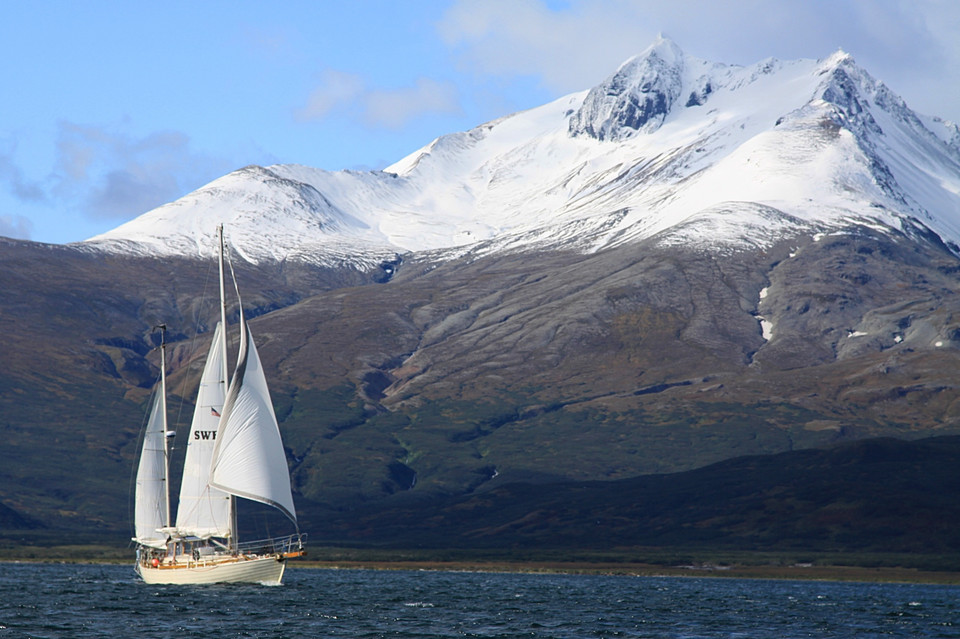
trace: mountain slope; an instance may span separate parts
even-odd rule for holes
[[[341,400],[299,394],[285,422],[304,495],[343,502],[385,497],[402,491],[463,493],[511,481],[618,478],[688,469],[737,455],[796,449],[873,436],[913,437],[957,432],[960,418],[956,372],[960,363],[960,288],[957,258],[942,246],[863,228],[847,234],[785,243],[764,251],[741,251],[730,257],[656,244],[656,238],[586,256],[573,253],[507,253],[440,264],[407,262],[390,284],[321,295],[262,319],[274,355],[295,384],[336,390]],[[401,463],[414,483],[391,479]]]
[[[907,442],[883,438],[847,444],[826,450],[805,450],[774,455],[740,457],[681,474],[648,476],[608,482],[568,482],[551,485],[509,484],[484,493],[442,500],[429,505],[371,509],[337,516],[322,529],[329,539],[386,547],[498,548],[550,550],[617,549],[664,546],[718,549],[953,554],[960,550],[960,534],[952,524],[960,513],[960,503],[953,497],[960,488],[955,468],[960,459],[960,440],[956,436]]]

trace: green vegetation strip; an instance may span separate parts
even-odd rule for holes
[[[468,571],[621,575],[628,576],[667,576],[918,583],[960,584],[960,555],[891,554],[877,553],[801,553],[736,551],[718,552],[705,549],[646,548],[604,552],[547,550],[524,552],[478,550],[386,550],[325,547],[310,549],[308,559],[291,561],[290,568]],[[69,545],[47,546],[11,545],[0,547],[0,561],[121,564],[133,563],[133,549],[101,545]]]

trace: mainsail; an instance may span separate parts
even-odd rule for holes
[[[167,525],[168,521],[166,498],[166,463],[164,415],[166,404],[162,390],[158,392],[149,416],[141,452],[137,475],[135,505],[135,539],[139,544],[160,549],[166,548],[166,536],[157,531]]]
[[[211,485],[230,494],[268,504],[282,511],[295,523],[296,517],[292,496],[288,469],[278,426],[262,366],[243,314],[240,315],[240,345],[236,370],[227,394],[213,456],[210,478]]]
[[[201,538],[214,537],[228,537],[230,533],[231,512],[229,495],[209,485],[211,461],[216,443],[219,423],[226,393],[224,341],[222,337],[223,326],[218,322],[202,375],[188,442],[180,491],[176,525],[179,534]]]

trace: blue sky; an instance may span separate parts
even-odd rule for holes
[[[960,2],[949,0],[715,0],[452,0],[229,1],[0,1],[0,235],[58,244],[87,239],[248,164],[298,163],[331,170],[382,168],[443,134],[461,130],[599,83],[627,58],[645,49],[662,32],[687,53],[707,60],[748,65],[765,58],[821,58],[841,47],[922,113],[960,122]]]

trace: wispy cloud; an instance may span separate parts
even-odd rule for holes
[[[392,90],[371,91],[365,95],[366,120],[372,124],[396,129],[401,127],[409,121],[426,114],[458,113],[460,109],[456,89],[452,84],[438,82],[428,78],[420,77],[414,86]]]
[[[437,32],[463,68],[481,76],[503,78],[532,77],[552,92],[568,92],[587,89],[601,81],[629,57],[643,51],[661,31],[676,41],[686,52],[720,62],[750,64],[771,56],[787,59],[825,56],[841,48],[851,53],[862,66],[896,90],[902,90],[911,105],[933,115],[954,112],[960,89],[960,3],[941,0],[834,0],[827,11],[824,3],[787,0],[741,0],[733,4],[699,0],[570,0],[559,3],[542,0],[455,0],[437,23]]]
[[[422,77],[412,86],[393,89],[373,89],[367,86],[362,77],[334,70],[328,70],[324,75],[322,83],[311,93],[305,106],[296,112],[297,119],[301,121],[319,120],[334,114],[347,114],[370,126],[392,129],[398,129],[417,118],[433,114],[455,114],[461,112],[455,85]]]
[[[43,187],[40,183],[27,179],[20,167],[16,164],[12,153],[0,153],[0,183],[5,184],[10,193],[18,200],[22,202],[40,202],[46,199]]]
[[[294,58],[298,56],[297,52],[300,36],[296,30],[275,25],[262,25],[258,26],[249,26],[242,32],[244,47],[252,50],[258,55],[264,55],[275,60],[280,60]]]
[[[316,120],[321,119],[338,110],[344,110],[357,103],[361,102],[364,94],[364,84],[360,76],[333,70],[328,70],[324,73],[322,83],[314,89],[308,99],[306,106],[296,112],[297,118],[302,121]]]
[[[653,24],[647,35],[637,25],[638,3],[625,0],[610,0],[606,2],[571,2],[558,9],[549,8],[542,0],[461,0],[454,3],[437,24],[438,33],[467,69],[479,74],[498,76],[537,76],[547,89],[564,92],[588,88],[613,71],[618,63],[645,48],[657,34]]]
[[[54,173],[53,195],[65,201],[79,202],[84,215],[96,219],[125,219],[176,199],[229,169],[225,162],[196,152],[191,148],[189,138],[180,132],[159,132],[140,137],[106,127],[61,122],[57,146],[58,161]]]
[[[0,236],[8,237],[18,239],[30,239],[32,234],[33,226],[32,222],[28,219],[22,216],[16,215],[0,215]]]
[[[13,201],[23,204],[45,203],[48,199],[42,185],[27,178],[22,170],[15,161],[15,143],[9,143],[6,150],[0,153],[0,187],[13,196]],[[5,213],[0,215],[0,236],[22,239],[32,239],[33,225],[29,218],[21,215]]]

